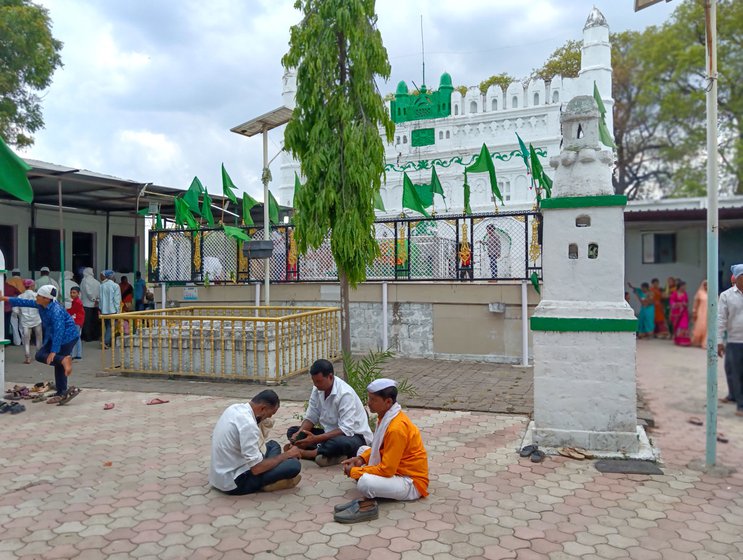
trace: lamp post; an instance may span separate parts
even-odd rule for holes
[[[292,110],[283,106],[240,125],[233,127],[230,131],[249,137],[262,133],[263,147],[263,169],[261,174],[264,193],[263,211],[264,229],[264,240],[269,242],[270,238],[269,207],[269,191],[268,187],[271,177],[268,158],[268,131],[288,123],[292,114]],[[270,305],[270,259],[266,259],[264,278],[264,306]]]
[[[718,372],[717,339],[717,308],[719,287],[718,276],[718,151],[717,128],[717,59],[716,0],[704,0],[706,40],[706,65],[708,86],[706,92],[707,136],[707,270],[708,295],[707,312],[707,370],[706,441],[705,466],[709,468],[714,466],[716,462],[717,424],[717,376]],[[661,1],[662,0],[635,0],[635,12]]]

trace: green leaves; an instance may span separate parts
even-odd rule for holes
[[[43,127],[43,120],[38,92],[49,86],[55,70],[62,65],[59,53],[63,43],[53,38],[51,30],[52,25],[46,9],[25,0],[3,0],[0,4],[0,137],[4,138],[8,144],[20,147],[28,146],[33,144],[32,134]]]
[[[281,61],[285,67],[297,69],[296,109],[285,131],[285,147],[299,162],[305,182],[294,198],[297,247],[301,253],[321,245],[330,231],[331,252],[338,267],[353,286],[366,279],[366,268],[380,251],[373,236],[374,202],[379,190],[384,169],[384,144],[378,132],[381,127],[391,142],[394,128],[376,86],[375,77],[389,78],[390,67],[376,22],[373,0],[298,0],[295,5],[303,14],[303,21],[291,28],[289,50]]]

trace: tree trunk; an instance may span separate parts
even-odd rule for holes
[[[341,348],[343,353],[350,355],[351,351],[350,313],[350,304],[349,300],[350,292],[348,279],[345,273],[339,271],[341,307]],[[345,381],[346,377],[346,373],[344,370],[342,377]]]

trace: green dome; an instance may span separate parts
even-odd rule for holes
[[[397,86],[396,95],[407,95],[408,93],[408,88],[405,81],[400,81]]]
[[[450,75],[446,72],[445,72],[441,75],[439,87],[453,87],[452,84],[452,79]]]

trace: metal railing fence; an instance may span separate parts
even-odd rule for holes
[[[308,369],[315,360],[322,358],[333,360],[340,356],[339,331],[340,309],[335,307],[190,306],[160,310],[141,311],[102,316],[102,333],[110,320],[111,344],[102,351],[102,369],[107,372],[132,373],[237,381],[253,381],[270,384],[277,384]]]

